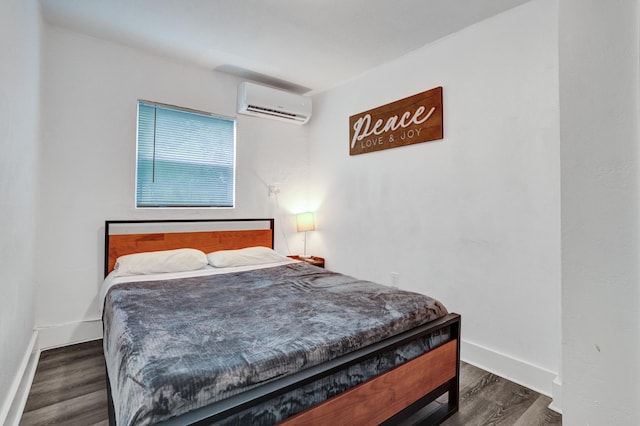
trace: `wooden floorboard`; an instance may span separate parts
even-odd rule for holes
[[[102,340],[90,342],[42,352],[33,383],[20,425],[25,426],[45,425],[104,426],[108,424],[104,362],[102,351]],[[460,384],[460,410],[442,424],[446,426],[482,426],[486,425],[535,426],[562,425],[561,416],[547,408],[551,400],[545,396],[468,364],[462,362]],[[446,401],[440,400],[424,410],[433,410]]]
[[[39,425],[108,425],[106,398],[105,368],[101,340],[96,341],[49,350],[42,352],[20,425],[32,426]]]
[[[533,426],[556,425],[561,425],[562,423],[561,415],[549,409],[548,406],[551,402],[550,398],[543,395],[540,395],[536,400],[518,420],[513,426]]]
[[[530,426],[541,425],[562,425],[561,416],[548,408],[551,399],[529,389],[487,372],[468,364],[462,363],[460,377],[460,411],[442,424],[446,426],[501,425],[510,425]]]

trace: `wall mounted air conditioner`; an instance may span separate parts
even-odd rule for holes
[[[238,107],[238,113],[266,118],[270,118],[297,124],[304,124],[310,119],[312,110],[311,98],[280,90],[248,82],[244,82],[239,85],[237,101]]]

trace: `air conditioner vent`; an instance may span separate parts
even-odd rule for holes
[[[262,113],[279,117],[287,118],[297,120],[301,120],[299,121],[305,120],[305,117],[299,117],[297,114],[270,109],[261,107],[254,105],[248,105],[247,108],[250,111]]]
[[[247,82],[243,82],[239,87],[238,92],[238,113],[290,122],[298,124],[305,124],[309,119],[312,111],[310,98],[276,89]]]

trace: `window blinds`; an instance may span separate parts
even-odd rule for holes
[[[167,106],[139,101],[138,108],[137,183],[136,207],[234,207],[235,170],[235,120],[222,118],[195,112],[171,108]]]

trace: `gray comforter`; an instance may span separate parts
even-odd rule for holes
[[[360,280],[302,263],[293,264],[245,272],[173,280],[119,284],[107,293],[104,311],[104,348],[118,425],[153,424],[253,388],[266,382],[321,363],[445,315],[447,311],[439,302],[428,297]]]

